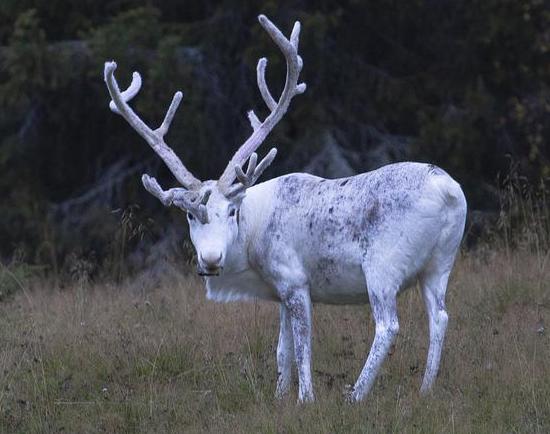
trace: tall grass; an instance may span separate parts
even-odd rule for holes
[[[500,212],[496,234],[492,241],[504,246],[508,250],[518,248],[531,250],[538,256],[543,259],[548,256],[550,248],[550,210],[549,185],[548,180],[540,179],[538,183],[534,185],[525,177],[521,175],[513,164],[510,173],[503,179],[500,194]]]
[[[368,308],[316,306],[314,316],[314,378],[318,402],[307,406],[295,406],[296,392],[280,403],[273,399],[276,375],[275,356],[278,314],[275,304],[221,305],[205,301],[201,282],[191,275],[175,275],[146,292],[127,283],[118,286],[81,282],[63,290],[49,290],[45,282],[33,284],[0,307],[0,431],[11,432],[375,432],[549,432],[550,417],[550,341],[547,326],[550,322],[550,272],[541,273],[536,255],[495,252],[491,255],[465,254],[459,259],[450,287],[448,301],[450,323],[440,372],[433,395],[421,400],[418,393],[427,353],[427,329],[422,299],[416,290],[407,291],[399,300],[400,335],[369,397],[361,405],[345,405],[342,395],[345,385],[354,381],[364,362],[374,332]]]

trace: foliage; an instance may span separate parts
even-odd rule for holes
[[[517,165],[513,165],[508,175],[503,181],[503,187],[500,192],[501,209],[496,233],[494,239],[505,243],[508,249],[523,249],[535,252],[546,260],[550,257],[550,217],[549,186],[542,182],[537,185],[530,184],[527,179],[517,172]]]
[[[177,1],[68,1],[4,0],[0,5],[0,156],[2,211],[0,215],[0,256],[7,258],[20,246],[29,251],[48,252],[46,261],[52,268],[77,246],[105,258],[109,238],[118,228],[110,209],[147,201],[147,210],[159,206],[140,189],[136,172],[113,190],[117,200],[100,200],[87,214],[98,218],[83,225],[61,225],[57,212],[66,202],[87,192],[111,166],[127,159],[130,165],[145,162],[141,170],[153,170],[167,186],[174,182],[132,130],[106,108],[108,100],[102,78],[103,61],[116,58],[121,85],[127,84],[132,70],[139,70],[145,79],[142,92],[135,102],[136,110],[152,125],[159,123],[174,91],[181,87],[185,97],[167,141],[200,178],[215,178],[249,130],[244,113],[252,106],[265,114],[256,88],[254,69],[257,57],[269,56],[268,81],[279,91],[283,79],[284,63],[254,18],[263,11],[288,32],[295,17],[304,23],[301,49],[305,62],[303,78],[309,87],[269,140],[282,150],[268,177],[289,170],[300,170],[316,151],[327,130],[334,133],[351,151],[372,147],[364,135],[369,128],[413,138],[410,158],[438,163],[464,185],[471,208],[498,208],[498,197],[489,193],[498,176],[506,177],[509,154],[532,184],[550,176],[550,96],[548,63],[550,16],[542,0],[477,2],[469,0],[396,2],[364,1],[278,3],[270,1],[251,3],[239,1],[197,2],[183,6]],[[44,263],[42,252],[31,260]]]
[[[27,264],[24,260],[24,256],[21,251],[16,251],[8,264],[5,265],[0,262],[0,301],[3,301],[9,298],[16,293],[21,291],[25,291],[32,280],[39,275],[37,267],[33,267]]]

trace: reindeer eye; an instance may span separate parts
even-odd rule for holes
[[[187,216],[190,221],[195,219],[195,218],[192,213],[188,212],[187,211]]]

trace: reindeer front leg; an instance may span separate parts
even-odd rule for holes
[[[298,402],[310,402],[314,400],[311,372],[311,361],[312,313],[312,307],[308,287],[296,288],[288,292],[282,301],[290,316],[290,320],[293,338],[294,348],[294,353],[299,379],[299,387]]]
[[[309,402],[314,400],[311,370],[312,352],[311,348],[312,332],[312,306],[307,276],[302,266],[299,256],[285,244],[277,241],[276,235],[275,240],[268,250],[264,250],[258,255],[258,259],[261,263],[266,281],[270,283],[275,290],[281,303],[281,332],[279,346],[281,350],[286,347],[281,345],[283,341],[289,346],[289,333],[284,333],[286,324],[290,323],[290,328],[299,383],[298,402]],[[284,358],[285,367],[280,371],[284,375],[278,382],[278,392],[280,384],[285,385],[285,373],[289,374],[287,367],[290,359]],[[279,359],[280,352],[278,350],[278,361],[283,362],[283,358]]]

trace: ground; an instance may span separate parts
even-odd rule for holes
[[[317,402],[309,405],[296,405],[296,386],[287,400],[274,400],[276,379],[275,352],[278,329],[278,310],[276,304],[217,304],[206,301],[201,281],[192,274],[171,275],[154,287],[145,287],[132,280],[120,285],[80,282],[61,288],[49,281],[26,283],[18,293],[0,304],[0,431],[12,433],[65,432],[70,433],[181,432],[276,432],[293,433],[348,432],[540,432],[550,432],[550,254],[482,249],[461,255],[452,276],[448,294],[449,327],[439,375],[432,394],[424,399],[418,395],[427,353],[427,325],[422,299],[416,287],[404,293],[399,299],[400,333],[370,395],[360,405],[345,404],[342,394],[346,384],[354,382],[365,361],[374,330],[368,306],[341,307],[319,306],[314,307],[314,380]]]

